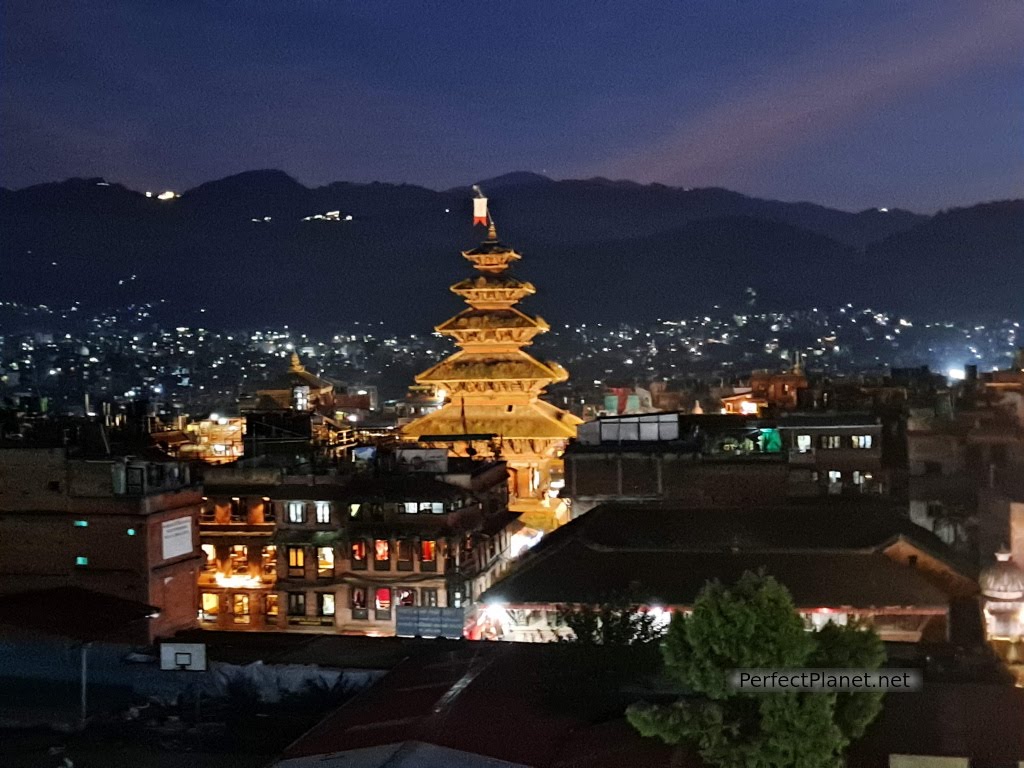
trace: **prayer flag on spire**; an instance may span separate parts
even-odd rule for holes
[[[487,205],[488,199],[483,196],[479,187],[475,186],[473,188],[476,195],[473,199],[474,212],[473,223],[474,226],[478,224],[487,226],[489,222],[489,218]]]

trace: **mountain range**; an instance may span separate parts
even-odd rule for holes
[[[471,227],[470,187],[440,191],[409,185],[340,182],[309,189],[280,170],[247,172],[203,184],[165,201],[101,179],[75,179],[14,190],[0,189],[0,300],[92,309],[163,300],[183,322],[203,307],[208,324],[230,327],[291,323],[299,327],[347,326],[355,320],[380,321],[399,329],[425,332],[460,308],[446,287],[470,272],[458,253],[483,238],[484,230]],[[755,307],[793,309],[852,303],[940,318],[1024,315],[1024,200],[989,202],[927,216],[896,209],[847,212],[818,205],[761,199],[718,188],[687,189],[602,179],[559,181],[521,171],[481,182],[501,238],[525,255],[515,272],[539,288],[523,307],[558,323],[683,318],[714,304],[741,307],[756,292]],[[314,217],[338,211],[336,220]]]

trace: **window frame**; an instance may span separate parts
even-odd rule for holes
[[[330,525],[332,516],[332,503],[329,501],[315,501],[315,516],[316,524],[321,525]]]
[[[306,520],[306,505],[304,501],[288,501],[286,504],[286,515],[289,524],[305,524]]]
[[[301,546],[287,546],[286,553],[288,567],[287,574],[290,577],[305,577],[305,548]]]

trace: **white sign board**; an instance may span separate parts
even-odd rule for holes
[[[206,656],[206,645],[201,643],[160,643],[160,670],[176,670],[205,671],[207,667]]]
[[[437,473],[446,473],[448,468],[448,454],[446,449],[399,449],[397,453],[397,460],[400,467],[409,471]]]
[[[162,556],[164,560],[191,553],[193,548],[192,520],[190,516],[162,522]]]

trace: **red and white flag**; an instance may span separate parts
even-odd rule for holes
[[[473,198],[473,207],[474,211],[473,224],[474,226],[478,224],[488,226],[488,222],[487,198],[482,196]]]

